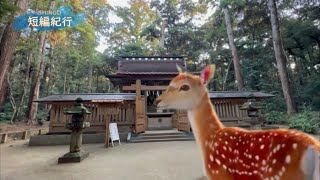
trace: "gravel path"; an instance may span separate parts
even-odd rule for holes
[[[57,164],[57,158],[68,151],[68,146],[29,147],[26,141],[17,141],[10,143],[0,145],[0,179],[5,180],[83,180],[108,179],[113,180],[171,180],[194,180],[202,176],[203,173],[201,159],[195,141],[177,142],[165,142],[126,144],[124,143],[113,148],[104,148],[103,144],[94,144],[84,145],[83,148],[90,153],[89,157],[80,163],[70,164]]]

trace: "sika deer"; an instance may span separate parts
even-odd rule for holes
[[[287,180],[319,180],[320,172],[320,142],[308,135],[295,130],[282,130],[250,131],[239,128],[231,127],[225,127],[220,121],[212,105],[206,89],[206,84],[213,74],[215,65],[205,67],[200,77],[186,73],[181,73],[171,81],[170,85],[162,95],[157,98],[157,107],[161,109],[167,108],[188,110],[188,117],[198,145],[201,151],[207,176],[209,179],[226,180],[253,180],[257,179],[272,180],[276,180],[280,179]]]

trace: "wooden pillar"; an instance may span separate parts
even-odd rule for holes
[[[136,96],[140,97],[141,95],[141,81],[142,80],[138,79],[136,81]]]
[[[108,112],[107,116],[106,114],[105,125],[105,147],[108,148],[109,146],[109,141],[110,137],[109,130],[109,125],[111,117],[110,113]]]

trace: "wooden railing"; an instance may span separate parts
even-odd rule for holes
[[[238,121],[238,122],[243,118],[241,117],[247,116],[247,112],[242,110],[241,111],[239,106],[243,104],[245,102],[241,100],[215,100],[213,101],[212,101],[218,116],[223,121]]]
[[[121,126],[132,126],[135,122],[135,107],[133,103],[122,103],[112,104],[104,103],[106,104],[100,103],[86,103],[85,105],[92,114],[85,115],[85,121],[90,122],[91,127],[84,130],[87,131],[97,131],[102,132],[105,128],[106,119],[110,117],[110,122],[114,122]],[[50,131],[59,132],[67,131],[65,128],[65,123],[71,121],[71,115],[66,115],[62,112],[65,108],[69,108],[74,104],[70,103],[69,104],[63,103],[53,104],[52,106],[50,120]]]

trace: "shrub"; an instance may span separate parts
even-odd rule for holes
[[[302,112],[294,115],[295,116],[290,117],[289,122],[289,128],[292,129],[297,129],[307,133],[316,133],[318,129],[320,126],[320,119],[319,115],[315,115],[318,114],[308,110],[306,110]]]
[[[286,113],[287,112],[271,111],[266,113],[265,114],[266,122],[269,124],[282,124],[287,122],[288,117]]]

